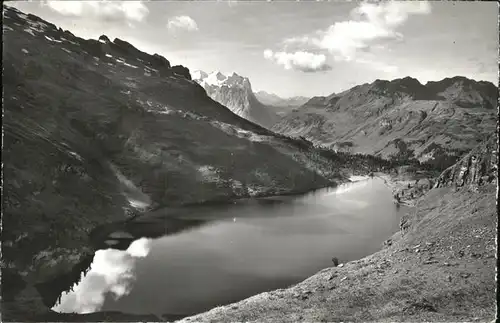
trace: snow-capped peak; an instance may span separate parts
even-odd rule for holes
[[[207,73],[200,70],[192,71],[192,79],[196,81],[204,87],[211,86],[223,87],[221,86],[233,87],[237,86],[239,87],[250,88],[250,83],[248,79],[239,75],[234,72],[228,76],[217,70],[210,73]]]
[[[234,113],[253,122],[257,123],[265,127],[270,127],[275,121],[277,117],[272,111],[268,111],[264,105],[258,101],[253,92],[249,79],[234,72],[224,74],[218,70],[208,73],[199,70],[192,72],[192,79],[204,88],[207,94],[214,100],[225,106]]]
[[[249,87],[249,82],[248,78],[244,77],[241,76],[235,73],[232,74],[232,75],[225,80],[225,84],[230,87],[235,86]]]
[[[203,80],[206,84],[211,85],[221,86],[223,82],[227,79],[227,77],[219,71],[213,71],[212,73],[208,74],[208,76]]]
[[[201,70],[196,70],[191,72],[191,78],[194,80],[201,80],[205,79],[208,75],[207,73]]]

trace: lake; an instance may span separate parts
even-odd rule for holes
[[[399,219],[409,209],[394,205],[391,192],[380,178],[372,178],[341,185],[335,188],[324,189],[300,196],[279,197],[237,201],[227,205],[211,205],[156,211],[152,216],[141,218],[109,236],[106,241],[110,248],[96,251],[91,267],[69,293],[63,293],[58,304],[53,307],[55,311],[86,313],[98,311],[116,311],[139,314],[174,315],[192,315],[266,291],[285,287],[303,280],[324,268],[332,266],[332,257],[337,257],[341,263],[359,259],[377,251],[385,240],[399,229]],[[146,224],[154,228],[155,234],[146,234],[150,229],[144,229]]]

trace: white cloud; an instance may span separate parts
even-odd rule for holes
[[[428,2],[422,1],[417,1],[413,2],[407,1],[396,2],[392,1],[390,2],[382,2],[377,4],[371,3],[363,3],[353,10],[352,14],[356,20],[351,20],[333,24],[325,33],[319,44],[323,48],[327,49],[334,54],[348,60],[354,57],[359,49],[365,49],[380,41],[391,39],[402,39],[403,35],[397,31],[397,28],[404,24],[411,15],[430,13],[430,6]]]
[[[78,16],[82,14],[84,9],[83,8],[85,4],[85,2],[79,1],[48,1],[40,3],[43,5],[47,5],[52,10],[64,15]]]
[[[290,69],[297,70],[304,72],[314,72],[330,70],[331,66],[326,63],[326,56],[322,54],[316,54],[308,52],[302,51],[298,51],[293,53],[283,52],[278,52],[274,53],[271,49],[266,49],[263,54],[266,59],[271,60],[278,64],[278,65],[282,65],[285,69],[290,70]]]
[[[273,51],[269,49],[266,49],[264,52],[264,57],[267,59],[272,59],[273,57]]]
[[[142,238],[133,242],[126,251],[111,249],[96,251],[91,268],[91,269],[78,285],[74,287],[73,291],[62,296],[60,304],[56,305],[52,309],[59,312],[68,313],[74,312],[83,314],[94,312],[100,310],[105,300],[106,294],[110,293],[117,299],[130,293],[135,278],[134,269],[137,258],[142,258],[147,256],[150,250],[151,244],[151,239]]]
[[[351,12],[351,19],[334,23],[325,30],[320,30],[310,35],[289,38],[284,40],[284,45],[297,44],[304,46],[313,46],[319,49],[328,51],[336,61],[358,61],[359,54],[374,48],[383,48],[383,43],[389,40],[402,40],[403,36],[398,30],[409,18],[412,15],[421,15],[430,13],[431,9],[430,4],[426,1],[391,1],[375,3],[363,2]],[[381,69],[382,64],[375,64],[374,67]],[[367,63],[366,60],[361,63]]]
[[[66,16],[74,16],[90,18],[95,18],[105,20],[136,22],[141,22],[149,15],[149,10],[142,1],[111,1],[107,0],[91,1],[60,1],[43,1],[40,5],[47,6],[52,10]]]
[[[355,16],[362,17],[374,24],[384,25],[388,27],[396,27],[402,25],[408,18],[411,14],[429,14],[431,10],[430,4],[426,1],[391,1],[389,2],[383,2],[376,4],[365,2],[353,10],[353,15]]]
[[[177,17],[170,18],[168,21],[167,25],[168,29],[174,31],[179,30],[196,31],[198,30],[198,26],[197,24],[191,17],[187,16],[175,16]]]

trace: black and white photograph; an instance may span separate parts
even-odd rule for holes
[[[2,129],[1,322],[308,322],[496,322],[497,312],[499,62],[499,5],[496,1],[198,0],[189,1],[35,0],[2,2]]]

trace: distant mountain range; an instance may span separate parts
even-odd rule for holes
[[[283,98],[275,94],[264,91],[259,91],[255,93],[255,94],[259,101],[267,105],[276,107],[291,108],[295,108],[300,106],[306,103],[310,98],[301,96],[297,96],[289,98]]]
[[[408,77],[391,81],[376,80],[372,83],[356,86],[344,92],[324,97],[313,97],[301,107],[283,117],[271,130],[293,136],[302,136],[316,143],[329,146],[338,150],[374,154],[384,157],[401,156],[413,157],[423,161],[437,158],[442,155],[459,157],[474,147],[480,142],[494,133],[496,126],[496,107],[498,96],[498,89],[492,83],[472,80],[459,76],[435,82],[429,82],[424,85],[414,78]]]
[[[200,70],[191,72],[192,79],[200,84],[211,98],[225,106],[238,115],[248,120],[258,124],[264,127],[269,128],[277,121],[278,117],[274,110],[269,108],[264,104],[260,102],[253,92],[251,84],[248,78],[239,75],[235,73],[229,76],[224,75],[219,71],[215,71],[211,73],[207,73]]]

